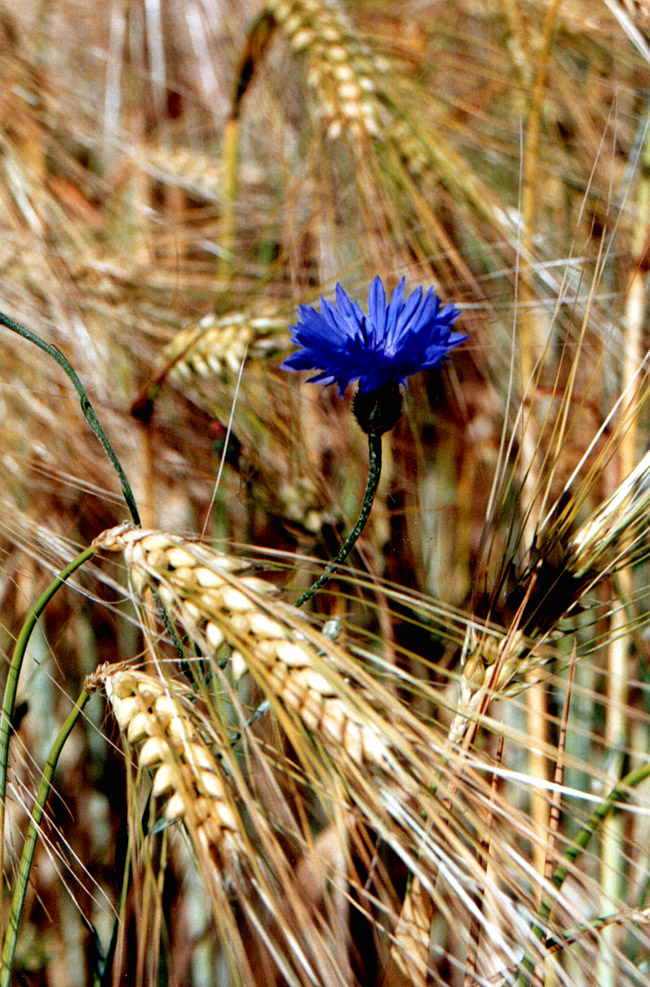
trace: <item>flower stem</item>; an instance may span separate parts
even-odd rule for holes
[[[369,468],[367,484],[360,513],[356,523],[338,554],[329,564],[326,570],[312,586],[298,599],[295,606],[300,607],[316,593],[321,587],[337,570],[341,563],[345,561],[360,535],[368,519],[380,479],[382,460],[382,439],[380,434],[373,433],[368,435],[369,447]]]
[[[74,369],[61,351],[54,345],[47,343],[38,336],[0,311],[0,324],[33,343],[53,358],[69,377],[79,396],[82,410],[89,424],[108,456],[119,478],[123,494],[133,521],[136,525],[140,526],[140,518],[132,490],[122,467],[98,419],[82,384]]]

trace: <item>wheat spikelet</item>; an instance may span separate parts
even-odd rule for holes
[[[129,744],[137,748],[140,767],[153,771],[152,796],[164,800],[163,816],[170,822],[184,822],[205,850],[213,850],[224,863],[235,861],[243,852],[241,821],[235,808],[222,769],[181,700],[187,691],[177,682],[172,688],[166,683],[144,672],[109,665],[101,668],[90,676],[87,684],[92,689],[99,685],[103,687],[112,707],[120,731]]]
[[[384,61],[373,54],[371,50],[356,37],[354,29],[341,9],[326,0],[267,0],[266,8],[285,32],[295,51],[306,51],[308,58],[307,82],[316,94],[318,111],[326,126],[328,136],[333,140],[346,133],[357,139],[362,135],[376,137],[381,133],[386,116],[386,110],[377,96],[375,76],[386,69]]]
[[[544,663],[550,659],[543,646],[554,633],[563,619],[571,614],[586,594],[615,571],[635,563],[647,555],[650,506],[650,453],[647,453],[635,468],[572,535],[567,529],[568,522],[564,510],[552,515],[541,525],[532,554],[534,559],[520,574],[503,610],[513,612],[512,599],[518,600],[518,609],[507,630],[502,633],[469,622],[463,647],[460,686],[460,707],[466,713],[475,712],[486,695],[512,695],[531,682],[531,673],[539,678]],[[455,743],[464,730],[464,713],[459,713],[451,732],[451,738]]]
[[[436,163],[435,152],[423,135],[383,88],[381,81],[394,67],[387,59],[374,53],[370,47],[361,40],[342,10],[326,0],[269,0],[267,7],[287,35],[290,43],[296,51],[306,52],[308,59],[306,82],[315,92],[318,112],[330,139],[345,137],[357,140],[361,135],[380,140],[395,148],[408,169],[415,176],[420,177]]]
[[[614,492],[579,529],[570,541],[567,565],[577,579],[590,578],[593,582],[618,569],[640,560],[648,552],[648,517],[650,513],[650,452],[648,452],[629,475],[621,482]]]
[[[162,352],[163,365],[172,365],[169,374],[172,378],[188,379],[194,376],[237,374],[245,357],[251,358],[263,357],[276,350],[282,348],[277,339],[277,332],[288,325],[286,319],[261,316],[253,316],[242,313],[231,313],[219,318],[212,314],[205,316],[198,324],[187,327],[177,334]]]
[[[322,502],[314,485],[307,480],[299,479],[292,482],[288,481],[278,489],[278,497],[281,507],[283,519],[298,524],[307,531],[316,535],[322,528],[326,520],[327,515],[322,508]]]
[[[470,623],[467,628],[461,659],[461,671],[459,685],[459,710],[451,724],[449,736],[452,743],[458,743],[467,731],[471,717],[477,714],[486,698],[516,694],[522,687],[528,673],[535,667],[539,668],[544,661],[531,647],[519,629],[511,636],[505,633],[500,635]]]
[[[200,195],[208,199],[219,199],[222,193],[223,179],[223,170],[220,164],[216,164],[213,158],[203,154],[193,148],[187,147],[170,148],[158,145],[150,145],[142,152],[136,160],[148,172],[165,183],[181,187],[191,193]]]

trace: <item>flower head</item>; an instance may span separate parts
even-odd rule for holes
[[[460,312],[454,305],[441,306],[441,301],[432,288],[423,295],[421,287],[404,299],[404,277],[399,283],[388,304],[381,279],[377,275],[370,286],[367,316],[357,302],[352,302],[339,283],[336,287],[336,306],[321,297],[321,312],[310,306],[300,306],[298,310],[300,320],[291,330],[293,341],[302,348],[287,358],[282,365],[283,369],[298,370],[316,369],[320,372],[308,380],[325,384],[337,383],[341,395],[352,381],[359,380],[359,392],[370,393],[388,384],[406,384],[407,377],[421,370],[439,366],[450,350],[466,339],[466,335],[451,332],[450,328]]]

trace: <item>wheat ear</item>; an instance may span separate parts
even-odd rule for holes
[[[161,368],[168,368],[170,378],[187,379],[198,376],[237,374],[245,357],[249,359],[261,358],[283,348],[286,341],[279,342],[277,334],[287,326],[287,319],[243,313],[229,313],[220,317],[210,313],[197,323],[181,330],[163,350]]]
[[[247,969],[249,961],[229,899],[233,893],[287,980],[294,985],[339,984],[331,972],[336,967],[332,955],[319,939],[303,944],[294,929],[308,928],[313,919],[298,895],[283,895],[283,888],[289,887],[290,875],[284,857],[259,810],[253,809],[253,823],[257,836],[279,871],[276,875],[250,844],[233,792],[237,786],[224,772],[222,761],[215,757],[198,724],[197,711],[187,701],[195,695],[178,681],[166,682],[149,674],[120,666],[105,665],[88,677],[86,684],[89,691],[103,686],[124,739],[137,750],[139,767],[153,772],[152,797],[163,801],[163,819],[184,825],[192,842],[226,952],[241,975]]]
[[[376,93],[375,74],[386,70],[385,61],[375,55],[368,46],[359,40],[354,28],[341,8],[326,0],[267,0],[266,8],[285,33],[294,50],[306,53],[308,59],[307,82],[316,94],[318,112],[326,126],[328,137],[335,139],[345,132],[357,139],[363,135],[375,137],[381,133],[381,120],[386,112]]]
[[[109,700],[122,736],[138,751],[138,765],[153,772],[152,796],[164,801],[163,816],[170,822],[184,822],[205,850],[216,852],[223,863],[230,865],[242,854],[242,826],[220,764],[215,758],[182,700],[190,695],[179,682],[174,683],[173,690],[163,681],[144,672],[108,665],[97,670],[87,681],[91,689],[102,686]]]
[[[535,545],[531,551],[532,561],[523,568],[503,609],[512,612],[511,599],[519,600],[514,617],[503,631],[479,629],[479,624],[468,624],[461,661],[460,708],[450,735],[452,741],[457,742],[467,726],[467,716],[473,715],[484,701],[491,696],[516,694],[535,675],[543,675],[542,667],[549,658],[544,646],[564,619],[574,611],[582,599],[609,575],[646,557],[649,549],[650,481],[650,453],[646,453],[638,464],[607,499],[571,534],[565,512],[551,513],[538,532]]]

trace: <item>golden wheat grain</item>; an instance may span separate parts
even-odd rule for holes
[[[326,0],[267,0],[266,8],[285,32],[294,50],[306,53],[308,60],[306,81],[316,94],[319,115],[325,124],[328,136],[334,140],[345,133],[357,138],[363,135],[374,137],[380,135],[386,111],[378,97],[375,76],[386,69],[385,62],[373,54],[370,48],[361,42],[343,10]]]
[[[180,187],[195,195],[199,195],[209,199],[219,200],[222,194],[223,180],[223,170],[220,164],[215,164],[214,158],[203,154],[193,148],[185,147],[170,148],[163,146],[150,145],[137,158],[137,163],[150,174],[166,184]]]
[[[242,851],[241,823],[221,767],[202,736],[195,722],[181,700],[186,693],[181,684],[175,682],[173,689],[166,683],[144,672],[108,665],[89,676],[88,685],[91,689],[99,685],[103,687],[110,702],[121,733],[129,744],[137,748],[140,767],[153,771],[152,796],[164,801],[163,816],[170,822],[184,822],[203,847],[217,852],[222,861],[234,860]]]
[[[191,325],[179,332],[163,351],[162,360],[163,365],[172,365],[169,374],[172,378],[188,379],[194,376],[237,374],[245,358],[263,357],[284,347],[284,343],[279,343],[277,333],[287,326],[287,320],[280,317],[253,316],[243,313],[230,313],[221,317],[210,314],[201,319],[198,325]]]

